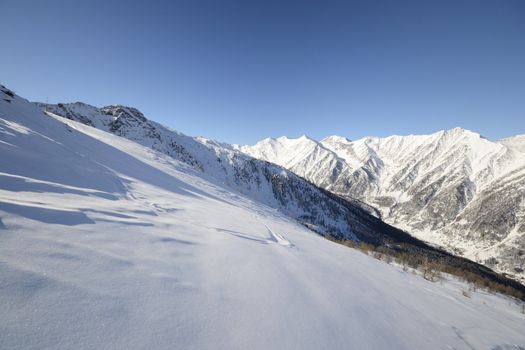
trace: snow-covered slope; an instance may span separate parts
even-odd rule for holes
[[[275,210],[209,178],[207,174],[169,156],[129,140],[75,121],[45,115],[35,106],[16,96],[0,92],[0,166],[0,345],[1,349],[270,349],[417,349],[512,349],[525,346],[525,318],[515,303],[504,297],[478,292],[468,298],[461,294],[468,287],[458,282],[432,283],[410,273],[324,239]]]
[[[77,102],[70,104],[49,105],[36,103],[47,114],[55,117],[59,116],[80,122],[131,140],[183,162],[195,169],[210,181],[277,209],[320,233],[377,243],[388,241],[411,241],[408,234],[394,230],[351,203],[341,203],[324,193],[315,186],[282,167],[248,156],[231,146],[201,137],[195,138],[184,135],[145,118],[139,110],[124,106],[110,106],[98,108]]]
[[[448,257],[409,235],[384,223],[376,217],[377,213],[370,207],[349,197],[344,201],[320,190],[308,182],[282,167],[245,155],[236,147],[199,137],[195,138],[184,135],[145,118],[143,114],[134,108],[123,106],[109,106],[100,108],[78,103],[52,105],[36,103],[49,116],[59,116],[80,122],[134,141],[185,163],[196,169],[210,181],[245,195],[279,210],[288,216],[324,235],[361,240],[366,242],[389,247],[394,245],[408,254],[423,254],[430,257],[443,258],[450,265],[501,281],[500,277],[489,271],[459,259]],[[291,153],[294,157],[287,164],[302,161],[305,156],[314,157],[320,152],[311,152],[316,143],[304,136],[296,140],[279,139],[285,147],[304,150],[298,155]],[[280,149],[274,149],[274,154],[281,153]]]
[[[147,119],[136,109],[123,106],[108,106],[100,109],[81,103],[46,105],[37,104],[52,116],[61,116],[121,136],[181,161],[202,173],[208,180],[228,187],[253,199],[279,209],[306,224],[314,226],[321,232],[333,232],[353,237],[352,230],[346,218],[347,214],[345,209],[324,195],[316,188],[294,174],[272,164],[249,157],[224,144],[202,138],[195,138],[184,135]],[[312,201],[317,205],[310,205]]]
[[[297,139],[266,139],[253,146],[238,147],[245,153],[283,166],[319,186],[344,197],[358,199],[376,210],[382,219],[411,233],[424,240],[441,245],[455,252],[523,280],[525,264],[525,136],[518,136],[496,142],[492,142],[473,132],[458,128],[429,135],[392,136],[385,138],[375,138],[369,137],[355,141],[336,136],[328,137],[320,142],[304,137]]]

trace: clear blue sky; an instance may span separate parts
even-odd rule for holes
[[[371,135],[426,133],[459,126],[476,131],[493,140],[525,132],[525,0],[357,1],[213,0],[119,2],[99,1],[0,1],[0,21],[2,28],[0,56],[0,82],[31,100],[58,102],[81,101],[99,106],[118,103],[138,107],[149,118],[191,135],[201,135],[232,143],[252,143],[269,136],[298,136],[304,133],[318,139],[335,133],[353,139]]]

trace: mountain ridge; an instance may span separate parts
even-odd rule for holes
[[[231,186],[231,179],[251,178],[253,171],[259,167],[239,156],[246,153],[246,149],[238,145],[230,145],[202,137],[190,137],[146,119],[141,113],[131,107],[119,106],[107,106],[98,109],[92,106],[87,109],[91,112],[86,113],[84,103],[79,110],[77,104],[62,104],[52,105],[37,103],[39,107],[48,113],[52,113],[93,126],[130,139],[186,162],[204,172],[212,173],[224,183]],[[338,224],[323,225],[325,218],[318,218],[313,221],[310,214],[298,213],[296,209],[283,209],[292,217],[303,221],[308,218],[305,223],[322,234],[353,239],[360,239],[377,244],[385,238],[404,241],[411,241],[402,234],[383,226],[383,232],[389,232],[390,237],[379,238],[372,222],[362,216],[365,212],[407,232],[411,232],[413,228],[385,220],[383,212],[375,205],[354,194],[349,196],[333,190],[337,188],[338,172],[344,171],[348,155],[335,152],[334,147],[353,143],[346,138],[336,137],[326,139],[324,143],[303,135],[294,139],[286,137],[268,138],[260,142],[269,144],[265,154],[247,154],[250,156],[282,166],[315,185],[343,197],[350,207],[342,210],[351,213],[352,227],[343,234],[339,226],[347,225],[344,220]],[[365,171],[361,171],[352,179],[363,186],[370,185],[379,190],[380,185],[377,174],[372,171],[380,172],[384,167],[383,161],[374,149],[381,140],[370,138],[359,140],[359,147],[356,154],[360,155],[360,161],[368,167]],[[412,136],[408,138],[420,142],[422,138],[433,138],[441,142],[450,140],[450,136],[464,135],[485,142],[479,135],[462,129],[457,128],[425,136]],[[260,198],[259,191],[252,187],[260,186],[260,182],[256,185],[252,182],[241,189],[241,193],[275,207],[287,202],[284,197],[277,196],[279,204],[268,198]],[[139,113],[138,123],[127,121],[123,112],[129,109]],[[306,177],[295,169],[305,164],[310,166],[312,178]],[[290,182],[272,179],[273,191]],[[309,165],[319,160],[329,166],[329,171],[320,167],[316,168]],[[387,139],[402,146],[407,143],[400,137],[391,137]],[[282,155],[284,150],[296,149],[296,152],[285,152],[286,158],[276,160],[272,158]],[[417,235],[412,235],[432,244],[436,242]],[[353,226],[361,221],[369,223],[367,228],[361,225]],[[233,166],[231,170],[225,172],[225,165]],[[353,230],[358,230],[357,236],[348,233]],[[446,247],[453,255],[459,252]],[[485,254],[492,258],[492,253],[485,250]],[[120,116],[125,120],[117,122]],[[201,151],[187,151],[197,148]],[[360,212],[357,207],[365,210]],[[92,122],[86,123],[86,118]],[[334,145],[329,142],[337,141]],[[321,183],[315,179],[322,179]],[[477,263],[484,263],[478,259]],[[93,114],[92,110],[99,111]],[[488,267],[494,268],[495,264]]]
[[[230,151],[214,141],[190,138],[160,129],[131,110],[114,105],[92,122],[110,131],[43,111],[0,85],[0,302],[0,347],[12,349],[92,349],[96,348],[171,349],[175,345],[189,349],[320,349],[346,349],[349,345],[364,349],[407,349],[478,348],[509,349],[525,345],[521,307],[516,299],[473,288],[447,273],[439,283],[431,282],[410,267],[387,263],[314,234],[314,222],[325,218],[324,227],[339,222],[337,213],[344,214],[348,227],[363,238],[367,231],[377,236],[387,229],[419,244],[420,248],[451,262],[459,263],[504,282],[504,278],[479,265],[427,248],[424,243],[364,212],[360,207],[315,186],[282,167]],[[311,210],[308,217],[293,217],[293,209]],[[279,197],[296,206],[279,205]],[[506,281],[506,286],[515,285],[525,290],[514,281]],[[200,163],[193,165],[191,156]]]
[[[321,187],[336,194],[357,199],[378,210],[380,217],[389,223],[415,234],[419,238],[480,262],[524,280],[525,221],[522,219],[525,181],[525,135],[518,135],[497,141],[490,141],[479,134],[462,128],[455,128],[426,135],[391,136],[383,138],[367,137],[353,141],[334,135],[319,141],[311,140],[308,145],[298,143],[297,139],[287,139],[286,144],[276,139],[265,139],[252,146],[239,146],[240,150],[255,157],[281,165]],[[496,212],[487,212],[485,208],[491,200]],[[501,215],[511,226],[502,228]],[[460,231],[468,231],[463,236]]]
[[[347,349],[349,345],[364,349],[441,349],[445,344],[458,349],[468,347],[509,349],[525,344],[522,314],[514,299],[481,291],[467,292],[467,284],[451,279],[436,283],[323,238],[276,210],[222,185],[208,181],[206,173],[187,163],[126,138],[67,118],[44,114],[36,107],[15,96],[7,102],[0,100],[0,242],[0,311],[0,347],[8,349],[145,349],[172,349],[175,345],[187,349],[321,349]],[[141,137],[150,133],[152,141],[157,133],[146,127],[140,130],[126,123],[138,119],[125,116],[114,132],[136,132],[125,136]],[[207,171],[206,158],[197,158]],[[286,188],[287,180],[279,183]]]

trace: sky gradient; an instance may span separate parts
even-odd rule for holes
[[[122,104],[137,107],[149,118],[190,135],[200,135],[231,143],[250,144],[266,137],[307,135],[319,139],[335,134],[354,139],[364,137],[429,133],[458,126],[478,132],[493,140],[525,132],[525,1],[444,0],[440,1],[272,1],[149,1],[145,2],[69,1],[0,1],[0,20],[3,30],[0,58],[0,82],[30,100],[54,103],[80,101],[95,105]]]

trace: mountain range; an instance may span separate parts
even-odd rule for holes
[[[381,219],[421,239],[510,275],[523,281],[525,265],[525,134],[493,142],[474,132],[458,128],[427,135],[393,136],[384,138],[368,137],[354,141],[338,136],[330,136],[319,142],[306,136],[295,139],[285,137],[265,139],[252,146],[236,147],[247,154],[280,165],[320,187],[357,203]]]
[[[417,270],[382,261],[322,237],[363,242],[422,255],[508,285],[523,287],[492,272],[487,268],[438,249],[383,221],[379,209],[361,199],[337,194],[277,164],[249,156],[242,148],[199,137],[190,137],[149,120],[135,108],[117,105],[99,108],[82,103],[52,105],[29,102],[0,85],[0,285],[0,349],[91,349],[95,348],[158,349],[246,349],[291,348],[430,349],[512,349],[525,347],[524,320],[519,300],[473,287],[446,273],[438,284],[423,278]]]
[[[204,138],[189,137],[147,119],[136,109],[123,106],[110,106],[98,108],[78,102],[70,104],[36,104],[45,111],[122,136],[182,161],[250,197],[280,209],[323,234],[331,233],[351,239],[363,239],[374,242],[383,240],[381,235],[389,230],[374,230],[363,222],[370,221],[368,213],[422,240],[506,274],[525,282],[525,136],[518,136],[496,142],[492,142],[473,132],[459,128],[435,133],[431,135],[393,136],[386,138],[366,138],[352,142],[343,137],[332,136],[318,142],[306,136],[295,139],[286,138],[266,139],[253,146],[233,146]],[[344,209],[319,194],[317,189],[300,178],[345,199],[352,209]],[[345,219],[352,214],[353,220]]]

